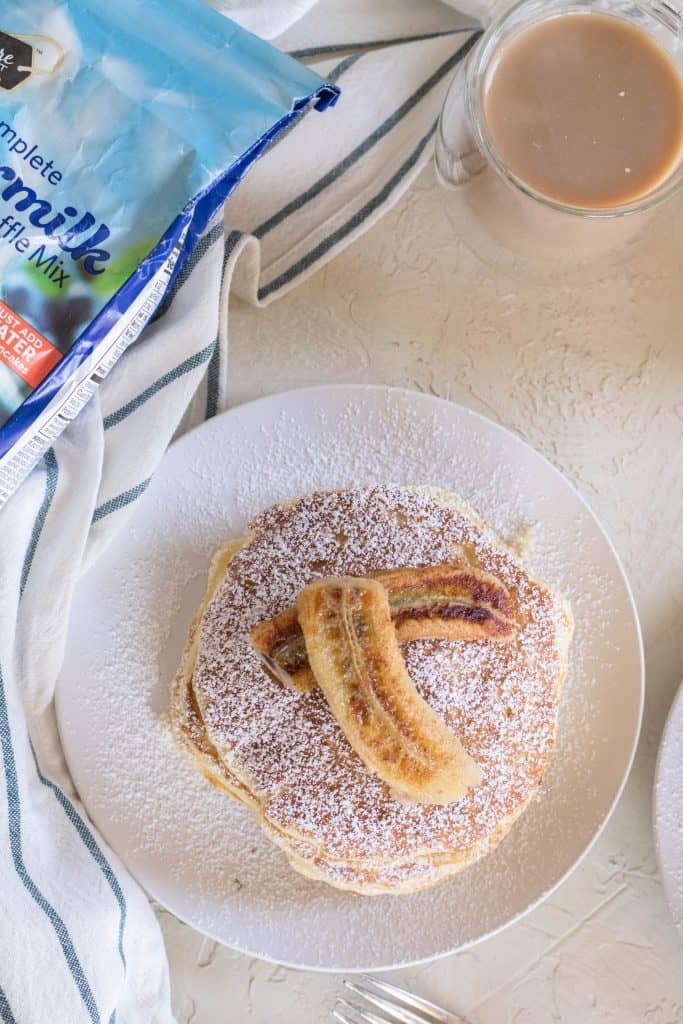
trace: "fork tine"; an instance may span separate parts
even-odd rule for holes
[[[332,1011],[332,1017],[341,1024],[358,1024],[357,1018],[353,1020],[336,1007]]]
[[[353,1019],[345,1014],[342,1009],[339,1009],[340,1005],[348,1005],[344,1001],[340,1001],[340,1003],[335,1006],[332,1011],[332,1017],[341,1024],[358,1024],[357,1018]]]
[[[432,1024],[425,1016],[370,991],[364,987],[345,980],[345,985],[349,990],[381,1011],[385,1016],[385,1024],[387,1020],[393,1024]]]
[[[332,1017],[341,1024],[355,1024],[351,1020],[335,1007],[332,1011]]]
[[[341,997],[338,997],[337,1003],[333,1012],[333,1016],[344,1024],[358,1024],[359,1020],[363,1024],[392,1024],[388,1019],[376,1016],[373,1012],[348,1001]],[[339,1006],[344,1010],[350,1010],[355,1017],[352,1019],[344,1013],[339,1011]]]
[[[423,998],[416,996],[404,989],[399,988],[387,982],[364,974],[361,979],[366,985],[391,998],[401,1005],[421,1013],[428,1022],[436,1024],[469,1024],[461,1017],[450,1013],[439,1006]]]

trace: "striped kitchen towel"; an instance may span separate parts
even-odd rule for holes
[[[267,304],[314,272],[368,228],[397,201],[431,157],[437,118],[451,74],[479,36],[476,21],[435,0],[216,0],[212,4],[265,34],[280,33],[276,44],[312,64],[342,87],[342,98],[322,131],[313,115],[300,124],[262,160],[228,204],[224,221],[208,230],[177,282],[174,293],[142,340],[125,355],[95,397],[0,514],[0,896],[0,1020],[5,1024],[165,1024],[172,1021],[168,973],[160,932],[146,898],[90,822],[73,789],[61,755],[52,702],[63,653],[71,599],[78,577],[123,526],[176,433],[225,408],[229,298],[234,292],[254,303]]]

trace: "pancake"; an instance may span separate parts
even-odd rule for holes
[[[431,488],[375,487],[310,494],[299,501],[270,508],[250,522],[248,536],[225,545],[213,560],[207,591],[195,619],[172,693],[171,720],[176,737],[204,776],[254,812],[268,838],[282,848],[296,871],[337,887],[367,894],[413,892],[460,871],[494,849],[535,796],[553,750],[561,690],[566,676],[573,621],[566,599],[532,577],[519,558],[459,497]],[[491,574],[508,589],[517,630],[506,643],[422,638],[400,644],[409,675],[421,696],[454,733],[481,770],[482,781],[458,800],[442,805],[397,801],[384,780],[371,773],[348,742],[319,688],[288,689],[265,671],[251,640],[251,629],[296,605],[298,595],[310,581],[332,576],[362,577],[401,567],[439,566],[448,562]]]

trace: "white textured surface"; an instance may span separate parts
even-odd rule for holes
[[[643,625],[649,674],[645,721],[639,755],[630,782],[611,823],[583,866],[550,900],[506,932],[466,952],[431,965],[399,972],[392,978],[466,1014],[474,1024],[675,1024],[683,1022],[683,950],[673,928],[656,872],[651,825],[651,789],[658,739],[683,666],[683,536],[679,528],[683,503],[683,292],[683,202],[669,208],[647,247],[628,265],[595,271],[570,283],[502,277],[481,266],[457,241],[458,199],[436,188],[430,169],[394,212],[317,277],[263,312],[235,303],[231,315],[233,401],[292,387],[321,382],[378,382],[411,386],[460,401],[515,429],[572,478],[611,533],[633,583]],[[307,1024],[325,1020],[339,982],[335,978],[292,972],[241,956],[215,944],[160,911],[171,961],[176,1011],[180,1024]]]

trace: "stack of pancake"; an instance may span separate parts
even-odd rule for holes
[[[264,512],[251,522],[246,537],[228,542],[213,558],[208,587],[196,616],[172,692],[171,719],[176,736],[197,767],[210,781],[247,806],[298,872],[338,887],[368,894],[413,892],[466,867],[497,846],[536,793],[553,749],[561,688],[566,676],[573,617],[565,600],[531,576],[517,555],[459,498],[434,489],[385,486],[314,494]]]

